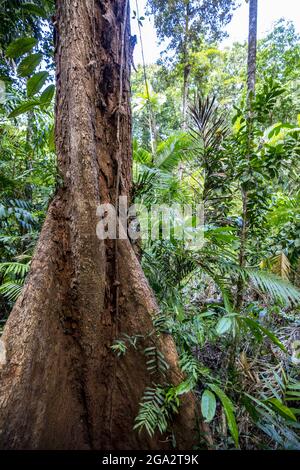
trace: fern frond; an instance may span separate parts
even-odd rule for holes
[[[194,356],[187,352],[184,352],[181,356],[179,362],[180,367],[183,372],[195,383],[196,383],[201,375],[204,376],[208,377],[209,375],[209,369],[203,367],[199,362]]]
[[[154,374],[159,373],[164,376],[165,376],[169,368],[169,364],[166,361],[164,356],[161,351],[160,351],[155,347],[157,346],[153,346],[151,347],[145,348],[144,353],[146,357],[147,361],[146,362],[148,372],[149,371],[150,375]]]
[[[162,434],[167,430],[169,417],[169,413],[168,409],[165,405],[165,392],[164,388],[158,385],[154,387],[147,387],[141,402],[139,412],[135,420],[134,429],[140,432],[145,429],[151,437],[153,437],[157,428]]]

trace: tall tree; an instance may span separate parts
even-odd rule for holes
[[[188,101],[188,92],[190,80],[191,65],[190,56],[191,51],[200,50],[203,38],[212,42],[222,39],[226,34],[224,27],[231,19],[233,10],[236,4],[236,0],[173,0],[166,2],[163,0],[148,0],[150,10],[154,15],[157,32],[160,40],[170,40],[166,51],[175,52],[174,57],[178,57],[182,68],[183,74],[182,108],[183,118],[183,128],[186,128],[186,121]]]
[[[153,328],[152,317],[157,307],[138,261],[128,240],[98,240],[96,233],[96,208],[101,203],[117,203],[118,195],[129,195],[131,186],[131,120],[129,100],[130,49],[129,1],[120,0],[103,0],[96,2],[58,0],[55,23],[57,39],[56,56],[57,97],[56,102],[56,142],[59,169],[63,182],[51,204],[42,230],[26,285],[9,318],[1,338],[6,352],[6,362],[0,365],[0,447],[12,449],[128,449],[169,447],[168,439],[150,438],[133,430],[134,421],[144,389],[151,381],[145,362],[138,351],[130,350],[120,359],[113,354],[111,345],[122,334],[147,336]],[[195,407],[193,397],[184,399],[174,425],[177,446],[186,448],[192,446]],[[150,344],[160,350],[169,364],[168,381],[177,384],[181,379],[175,346],[169,336],[155,335]]]
[[[253,143],[253,102],[255,93],[256,75],[257,40],[258,0],[249,0],[249,27],[248,50],[247,73],[247,106],[248,110],[247,123],[247,137],[248,153],[246,157],[248,163],[251,158]],[[239,263],[241,268],[244,268],[246,264],[246,248],[248,232],[248,200],[247,183],[241,185],[241,190],[243,210],[242,217],[242,225],[240,239],[240,244]],[[237,288],[237,307],[241,308],[243,301],[244,282],[241,276],[239,280]]]
[[[247,84],[248,96],[255,93],[256,73],[256,67],[257,45],[257,30],[258,8],[258,0],[249,0],[249,27],[248,50],[248,63]]]

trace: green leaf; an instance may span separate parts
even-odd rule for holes
[[[24,58],[20,64],[19,65],[17,71],[19,76],[22,77],[26,77],[32,74],[37,66],[39,65],[43,57],[44,56],[40,53],[35,53],[37,54],[32,54]]]
[[[51,152],[55,152],[55,130],[54,126],[52,126],[49,132],[48,143],[49,149]]]
[[[257,331],[258,333],[262,333],[268,337],[275,344],[282,350],[286,353],[287,351],[285,347],[275,335],[269,330],[261,325],[256,321],[250,318],[242,317],[240,317],[240,320],[244,322],[252,331]]]
[[[294,421],[297,421],[297,419],[292,410],[282,403],[281,401],[276,398],[272,398],[267,401],[270,403],[276,408],[283,417],[290,419]]]
[[[28,262],[27,264],[16,262],[7,262],[3,263],[0,263],[0,273],[4,273],[3,274],[5,278],[11,274],[15,276],[25,277],[29,270],[30,265]]]
[[[39,16],[43,18],[47,18],[48,15],[47,14],[44,9],[40,7],[35,4],[31,3],[24,3],[26,4],[21,4],[21,8],[27,12],[37,16]]]
[[[49,73],[45,71],[42,71],[37,73],[30,78],[27,83],[27,93],[28,97],[32,97],[33,96],[40,91],[43,86],[45,83],[49,75]]]
[[[249,398],[251,400],[257,405],[259,405],[256,408],[258,412],[261,412],[260,408],[264,409],[268,414],[273,413],[273,410],[263,402],[260,400],[246,393],[245,392],[245,396]]]
[[[0,286],[0,294],[7,298],[9,300],[15,302],[21,293],[23,286],[24,279],[20,281],[10,281],[5,283]]]
[[[51,103],[53,97],[55,92],[55,87],[52,83],[52,85],[50,85],[45,89],[41,95],[40,101],[42,105]]]
[[[264,271],[249,269],[245,270],[245,274],[250,280],[256,288],[263,292],[268,293],[273,299],[280,300],[288,304],[298,304],[300,300],[300,290],[289,282],[274,274]]]
[[[205,390],[202,396],[201,403],[201,409],[203,417],[204,417],[206,422],[211,422],[213,419],[215,415],[216,409],[216,399],[214,394],[208,390]]]
[[[289,384],[288,389],[291,390],[300,390],[300,381],[299,383],[295,383]]]
[[[232,313],[233,309],[232,304],[230,300],[230,296],[228,292],[224,287],[220,285],[220,287],[219,285],[221,291],[224,303],[225,308],[228,313]]]
[[[216,331],[219,336],[223,335],[224,334],[230,330],[232,326],[232,318],[224,316],[224,317],[220,319],[216,327]]]
[[[236,446],[237,448],[239,445],[238,441],[239,437],[239,434],[237,424],[235,419],[234,410],[234,406],[230,399],[228,397],[217,385],[213,384],[207,384],[210,389],[217,395],[221,402],[226,416],[228,427],[233,438]]]
[[[260,328],[263,333],[275,344],[279,347],[282,351],[287,352],[287,350],[285,347],[276,336],[275,334],[274,334],[269,330],[261,325],[259,325]]]
[[[179,384],[176,388],[176,396],[180,396],[184,394],[188,393],[194,388],[195,384],[194,380],[188,379]]]
[[[8,117],[11,118],[15,118],[20,115],[25,113],[35,108],[39,103],[36,101],[27,101],[29,102],[24,102],[18,106],[10,113]]]
[[[26,38],[21,38],[17,39],[8,45],[6,52],[7,57],[14,59],[15,59],[32,50],[34,46],[36,46],[38,40],[32,37],[24,37]]]

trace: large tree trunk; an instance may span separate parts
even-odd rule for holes
[[[131,246],[127,240],[101,241],[96,236],[96,208],[102,202],[114,203],[119,192],[124,195],[130,192],[131,172],[131,122],[129,102],[129,20],[125,27],[124,57],[122,61],[122,28],[129,16],[124,0],[58,0],[56,25],[58,37],[56,56],[57,76],[56,137],[59,167],[65,184],[52,202],[38,243],[27,283],[8,320],[2,339],[5,345],[7,362],[0,369],[0,447],[12,449],[152,449],[168,448],[165,435],[151,439],[145,434],[133,431],[133,425],[145,387],[151,383],[143,355],[137,351],[128,350],[124,357],[118,358],[112,353],[111,345],[123,332],[131,335],[148,333],[152,327],[151,317],[157,306]],[[179,448],[190,448],[193,444],[195,404],[190,395],[183,402],[173,427]],[[154,340],[170,364],[169,382],[177,383],[182,379],[177,364],[177,354],[172,339],[167,335]],[[120,85],[122,85],[122,106],[118,106]]]

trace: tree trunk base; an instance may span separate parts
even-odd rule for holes
[[[152,380],[147,370],[142,352],[129,349],[123,357],[116,357],[110,346],[124,333],[146,335],[153,327],[151,318],[157,307],[139,263],[129,242],[125,240],[118,240],[120,286],[119,291],[119,317],[115,318],[115,311],[109,286],[110,279],[103,277],[103,264],[109,255],[110,248],[103,242],[93,265],[88,264],[88,271],[92,273],[84,293],[77,291],[83,281],[76,274],[76,262],[68,234],[70,222],[62,216],[67,198],[63,191],[52,203],[39,241],[28,281],[9,318],[2,339],[6,349],[6,363],[0,367],[0,449],[95,449],[99,450],[160,449],[170,448],[167,435],[150,439],[146,433],[139,434],[133,430],[134,422],[145,387],[151,385]],[[195,404],[192,396],[187,396],[182,403],[180,412],[173,424],[178,448],[191,448],[195,433]],[[172,339],[166,334],[156,339],[156,346],[164,355],[170,366],[168,381],[177,384],[183,379],[177,365],[177,353]]]

